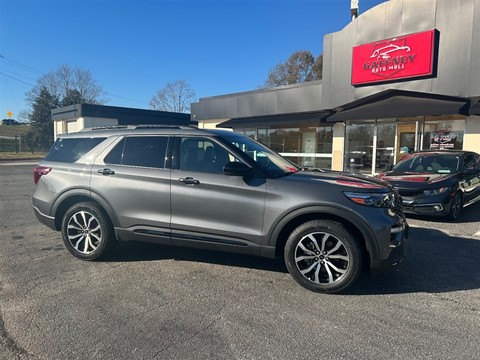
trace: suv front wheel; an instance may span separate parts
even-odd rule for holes
[[[96,204],[88,202],[82,202],[74,205],[67,210],[63,218],[62,225],[62,235],[64,243],[69,252],[76,257],[83,260],[94,260],[103,257],[109,253],[113,247],[116,241],[113,234],[113,230],[106,215]]]
[[[289,272],[298,283],[309,290],[326,293],[334,293],[339,292],[347,288],[357,279],[361,269],[362,258],[359,246],[354,238],[341,223],[328,220],[314,220],[302,224],[293,231],[287,240],[284,253],[286,265]]]

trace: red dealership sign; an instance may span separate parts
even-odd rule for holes
[[[357,46],[353,48],[352,69],[352,85],[358,85],[418,77],[433,75],[434,69],[433,70],[435,47],[435,30],[430,30],[425,32],[417,33]]]

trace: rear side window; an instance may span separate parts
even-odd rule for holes
[[[45,159],[45,160],[49,161],[69,163],[74,163],[83,156],[107,138],[59,138],[53,145]]]
[[[159,168],[164,168],[165,164],[167,147],[168,141],[168,137],[164,136],[133,136],[124,138],[120,143],[118,143],[105,159],[106,164]]]

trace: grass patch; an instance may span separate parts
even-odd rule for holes
[[[26,125],[1,125],[0,128],[0,136],[4,136],[15,137],[15,135],[19,136],[23,136],[27,133],[30,128],[30,126]]]
[[[17,152],[19,153],[13,152],[0,152],[0,160],[12,160],[21,159],[42,159],[46,156],[46,152]]]

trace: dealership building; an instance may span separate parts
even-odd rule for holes
[[[361,14],[341,30],[324,36],[322,81],[202,98],[192,104],[192,120],[197,121],[200,128],[228,128],[254,137],[300,165],[341,170],[348,170],[371,174],[381,172],[387,164],[396,162],[409,151],[432,149],[462,149],[480,152],[480,0],[389,0]]]

